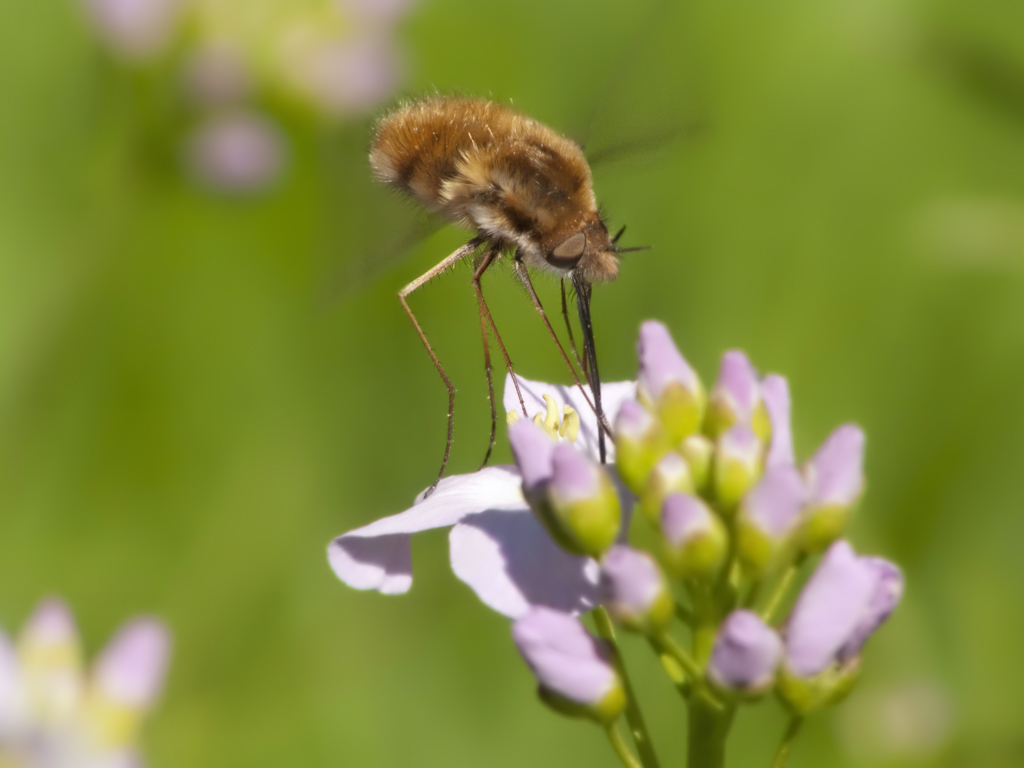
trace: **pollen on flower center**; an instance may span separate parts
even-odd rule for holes
[[[580,429],[580,419],[576,410],[568,405],[563,406],[562,414],[560,415],[557,403],[551,395],[542,395],[547,407],[546,414],[534,414],[533,421],[555,440],[563,438],[571,442],[576,442]],[[521,417],[519,411],[512,410],[507,413],[507,424],[511,425],[517,422]]]

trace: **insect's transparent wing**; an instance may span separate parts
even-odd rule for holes
[[[583,128],[572,133],[579,138],[592,167],[628,158],[649,157],[662,151],[672,151],[709,128],[708,110],[701,102],[697,72],[691,58],[693,49],[679,35],[689,27],[684,16],[690,11],[688,4],[664,0],[655,0],[647,5],[643,21],[614,56],[615,64],[608,73],[588,121]]]
[[[336,302],[357,291],[403,261],[414,247],[446,224],[440,217],[430,214],[404,196],[374,179],[367,161],[367,137],[372,134],[372,126],[368,123],[327,138],[323,151],[324,181],[327,191],[325,198],[329,211],[325,219],[328,223],[323,246],[327,278],[323,297],[327,303]]]

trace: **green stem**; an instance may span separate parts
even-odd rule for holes
[[[799,716],[793,716],[785,732],[781,742],[772,761],[770,768],[784,768],[792,749],[793,743],[801,728],[803,722],[803,718]]]
[[[643,768],[661,768],[655,752],[640,708],[615,639],[614,627],[608,613],[602,605],[593,611],[599,635],[611,645],[614,651],[616,667],[627,696],[625,716],[638,751]]]
[[[691,628],[695,625],[695,618],[693,612],[688,608],[677,601],[675,605],[675,614],[678,619]]]
[[[694,697],[689,704],[688,715],[688,757],[687,768],[724,768],[725,758],[725,743],[735,711],[733,707],[725,709],[716,709],[701,697]]]
[[[643,768],[642,764],[631,751],[622,735],[616,726],[613,724],[606,727],[606,733],[613,749],[625,768]]]
[[[650,639],[659,652],[669,655],[678,663],[693,682],[699,681],[701,677],[701,671],[697,664],[686,650],[680,646],[676,640],[668,633],[664,632],[657,636]]]
[[[762,612],[762,619],[769,624],[778,609],[792,585],[798,571],[804,560],[804,556],[800,554],[787,568],[777,583],[765,607]]]

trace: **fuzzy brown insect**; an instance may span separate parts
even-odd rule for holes
[[[402,192],[448,220],[476,231],[475,237],[400,291],[398,296],[449,392],[448,436],[438,481],[444,474],[452,443],[455,390],[406,299],[411,293],[477,250],[472,281],[479,305],[492,418],[491,435],[485,465],[495,441],[496,414],[487,337],[488,324],[494,334],[518,393],[515,372],[482,294],[481,279],[488,267],[509,253],[514,267],[585,396],[586,392],[550,324],[530,279],[529,268],[547,270],[562,279],[562,309],[570,335],[564,280],[569,279],[575,289],[584,345],[583,361],[576,355],[594,394],[592,405],[600,422],[602,462],[606,427],[601,409],[600,386],[590,313],[591,283],[614,280],[618,274],[620,250],[603,222],[593,193],[591,171],[580,147],[550,128],[506,106],[481,99],[433,96],[399,106],[377,124],[369,161],[378,179]]]

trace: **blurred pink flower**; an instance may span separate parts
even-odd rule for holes
[[[141,718],[153,707],[162,692],[170,654],[170,636],[166,625],[156,618],[140,617],[125,624],[101,653],[90,674],[84,669],[80,637],[69,609],[62,601],[50,598],[40,604],[24,626],[16,646],[0,631],[0,765],[14,765],[29,768],[131,768],[142,764],[135,748]]]
[[[87,17],[99,37],[118,55],[131,60],[143,60],[155,56],[167,45],[174,31],[183,4],[181,0],[82,0]]]
[[[216,190],[228,192],[252,192],[265,188],[278,179],[284,168],[286,157],[285,139],[278,127],[266,117],[246,112],[235,112],[213,116],[200,125],[186,141],[185,160],[190,171],[203,185]]]

